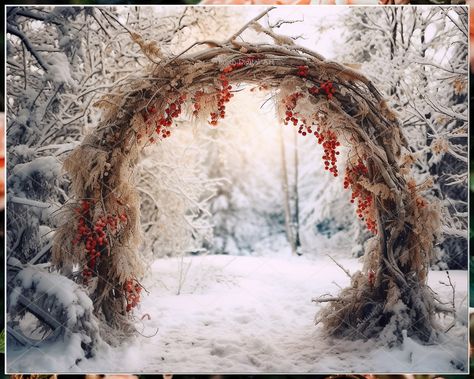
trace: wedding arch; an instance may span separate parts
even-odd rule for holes
[[[66,159],[64,166],[72,181],[71,188],[74,204],[70,205],[55,235],[52,261],[64,272],[71,271],[74,264],[83,267],[81,280],[90,285],[95,311],[104,317],[109,325],[117,329],[127,328],[129,316],[139,301],[143,268],[138,252],[140,240],[139,199],[134,180],[134,169],[145,146],[168,139],[177,125],[173,122],[179,117],[216,127],[225,116],[226,106],[233,96],[233,86],[245,84],[271,93],[277,109],[277,117],[288,127],[296,127],[302,136],[315,139],[325,149],[322,158],[329,176],[344,175],[344,187],[351,192],[357,217],[363,220],[372,236],[367,242],[363,269],[351,276],[351,284],[335,297],[320,297],[315,301],[326,304],[317,315],[317,322],[322,322],[329,334],[351,338],[371,338],[389,327],[396,340],[401,341],[403,330],[427,342],[436,337],[434,314],[443,308],[427,285],[429,266],[440,225],[438,204],[423,197],[422,192],[429,184],[418,185],[410,175],[410,166],[413,161],[397,119],[371,81],[360,73],[295,44],[292,39],[275,34],[258,23],[266,10],[225,41],[205,41],[194,44],[177,56],[165,57],[157,45],[130,31],[131,36],[150,60],[151,68],[147,73],[123,80],[106,96],[97,103],[103,113],[100,123]],[[272,43],[247,43],[237,39],[248,27],[272,37]],[[340,164],[339,151],[342,146],[348,148],[344,164]]]

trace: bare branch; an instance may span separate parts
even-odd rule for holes
[[[95,12],[94,14],[95,8],[91,8],[90,16],[91,15],[92,16],[99,26],[108,37],[111,38],[111,36],[102,23],[95,14]]]
[[[349,278],[352,278],[352,276],[348,270],[346,269],[340,264],[332,257],[328,254],[326,254],[334,263],[344,271]]]
[[[291,24],[302,22],[304,22],[304,18],[300,20],[287,20],[281,19],[275,22],[274,24],[268,23],[268,25],[271,29],[280,28],[282,25]]]
[[[453,320],[452,324],[447,328],[446,333],[455,326],[456,322],[456,315],[455,296],[455,286],[452,282],[451,278],[449,274],[449,271],[445,271],[448,279],[448,283],[442,282],[444,281],[439,281],[439,283],[443,285],[451,288],[452,292],[452,297],[451,302],[452,306]]]
[[[331,302],[336,302],[341,301],[341,298],[337,297],[320,297],[316,298],[314,298],[313,297],[312,302],[320,303]]]
[[[267,14],[272,10],[276,8],[274,7],[270,7],[263,11],[248,22],[241,28],[235,33],[225,42],[230,43],[233,41],[239,36],[253,23],[259,20]]]

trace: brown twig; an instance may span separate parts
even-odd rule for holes
[[[328,254],[326,254],[334,263],[344,271],[349,278],[352,278],[352,276],[348,270],[346,269],[332,257]]]

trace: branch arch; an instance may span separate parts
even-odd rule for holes
[[[244,29],[225,42],[208,41],[193,45],[177,56],[154,63],[148,73],[125,79],[116,85],[112,92],[97,103],[104,113],[98,127],[68,156],[64,166],[72,180],[71,188],[75,201],[66,212],[64,221],[56,233],[53,249],[53,261],[61,270],[70,271],[75,263],[84,267],[82,277],[86,284],[96,281],[93,297],[96,312],[102,314],[110,325],[119,328],[129,328],[127,315],[138,302],[141,289],[139,281],[143,268],[138,252],[140,240],[139,199],[134,184],[134,168],[144,147],[168,138],[176,127],[175,118],[185,117],[192,122],[206,122],[214,128],[225,115],[225,107],[232,97],[233,86],[247,84],[271,92],[275,100],[278,118],[285,124],[296,127],[302,135],[316,139],[323,146],[325,165],[328,173],[335,176],[344,175],[344,187],[352,191],[352,200],[357,207],[357,216],[362,218],[373,235],[367,247],[364,269],[352,276],[351,285],[334,298],[316,300],[329,303],[318,313],[317,320],[324,323],[329,333],[352,338],[368,338],[380,333],[389,325],[397,325],[396,338],[401,341],[403,329],[425,341],[435,339],[436,331],[433,317],[439,306],[427,285],[427,272],[440,225],[438,205],[420,195],[427,183],[419,187],[409,175],[410,158],[399,122],[371,81],[360,73],[338,63],[326,60],[320,55],[273,34],[275,43],[254,44],[235,40]],[[153,44],[148,44],[132,34],[147,56],[160,53]],[[339,171],[339,146],[348,147],[344,174]],[[256,22],[261,15],[247,24],[258,31],[265,32]]]

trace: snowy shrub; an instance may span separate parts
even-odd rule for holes
[[[9,265],[13,263],[13,269],[17,273],[9,278],[9,286],[7,308],[9,315],[8,326],[12,352],[16,345],[35,346],[41,349],[45,359],[54,359],[54,355],[49,356],[48,352],[55,352],[58,347],[57,343],[66,348],[70,367],[86,358],[90,358],[99,347],[101,343],[98,320],[93,314],[93,304],[85,290],[75,283],[63,276],[56,273],[52,273],[38,267],[30,266],[22,267],[18,261],[10,260]],[[23,323],[24,318],[29,323]]]

